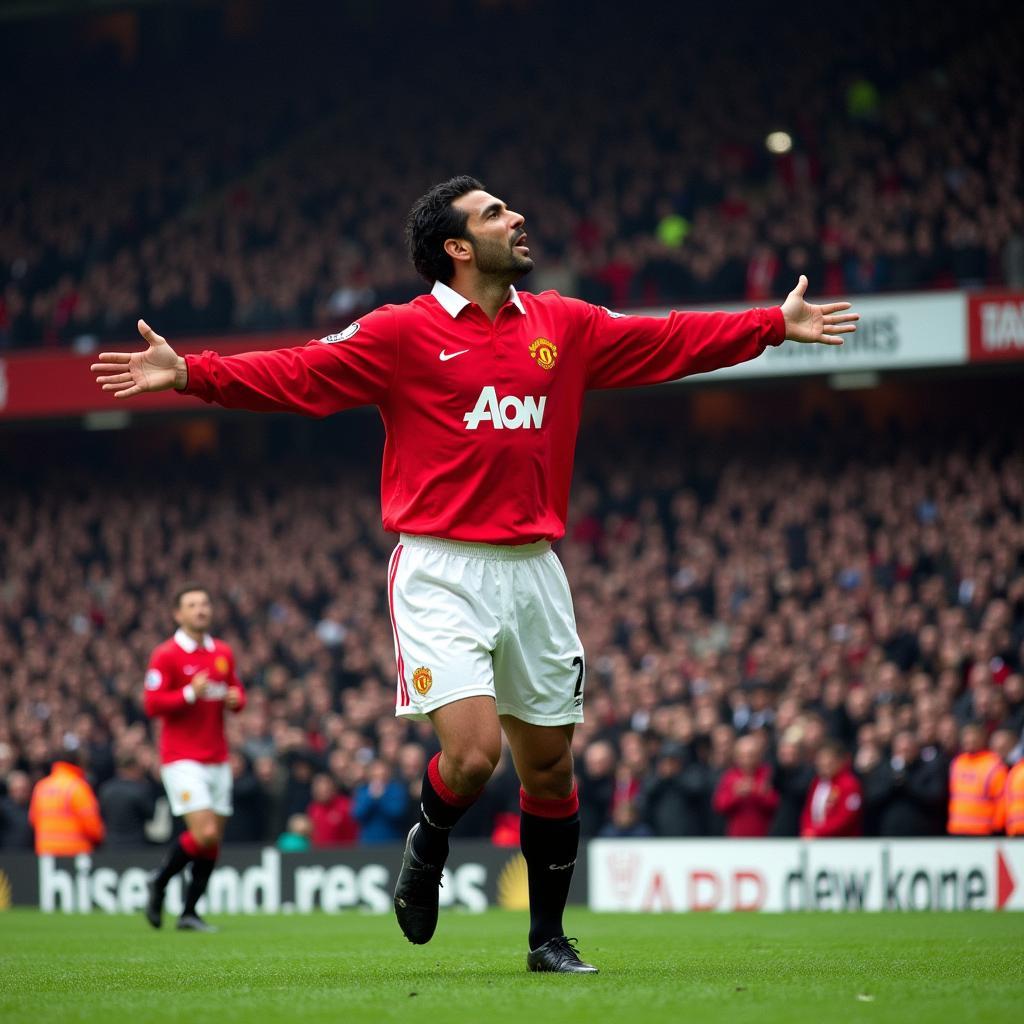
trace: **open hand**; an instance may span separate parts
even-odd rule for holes
[[[790,292],[781,308],[785,321],[785,339],[805,343],[819,343],[831,345],[842,345],[842,338],[835,336],[855,332],[859,314],[844,312],[852,307],[850,302],[838,302],[820,306],[808,303],[803,299],[809,282],[805,275],[801,275],[795,288]]]
[[[104,391],[112,391],[115,398],[125,399],[141,393],[167,390],[173,387],[183,389],[187,382],[187,371],[184,360],[176,354],[163,337],[156,334],[141,318],[137,325],[140,333],[147,343],[147,350],[131,353],[100,353],[99,362],[91,365],[91,370]]]

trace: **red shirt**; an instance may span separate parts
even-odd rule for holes
[[[322,847],[354,845],[358,839],[358,824],[352,813],[352,802],[350,798],[340,794],[327,803],[311,802],[307,812],[312,824],[311,842],[313,846]]]
[[[361,405],[377,405],[387,430],[382,469],[383,522],[385,530],[496,544],[521,544],[563,536],[582,401],[586,390],[655,384],[745,361],[784,339],[784,320],[779,308],[733,313],[674,312],[663,318],[621,315],[551,291],[535,295],[513,291],[493,322],[475,305],[441,283],[406,305],[380,307],[339,333],[301,347],[223,357],[211,351],[187,357],[189,393],[226,407],[322,416]]]
[[[752,777],[734,766],[726,771],[720,781],[713,798],[714,811],[727,819],[726,835],[734,837],[767,837],[779,800],[779,795],[771,786],[771,769],[766,765],[760,765]],[[746,793],[739,793],[737,786],[743,780],[752,781],[753,785]]]
[[[849,769],[842,769],[831,781],[818,777],[812,783],[807,796],[801,820],[801,837],[849,837],[862,835],[862,792],[860,782]]]
[[[164,719],[160,739],[160,758],[163,765],[180,760],[192,760],[210,764],[225,762],[229,757],[223,722],[228,687],[238,688],[242,701],[235,710],[241,710],[245,703],[245,691],[236,673],[233,653],[227,644],[208,636],[200,646],[179,628],[172,638],[159,645],[152,654],[146,675],[143,705],[146,715]],[[210,683],[201,697],[190,703],[185,690],[196,674],[204,670]]]

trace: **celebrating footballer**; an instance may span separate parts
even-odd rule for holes
[[[378,407],[387,431],[382,473],[383,524],[399,536],[386,577],[397,664],[396,713],[404,719],[430,719],[442,748],[425,769],[419,820],[410,831],[393,902],[400,927],[411,943],[429,942],[438,920],[438,889],[453,829],[484,788],[498,761],[504,731],[521,783],[521,848],[527,864],[530,908],[527,965],[534,972],[595,973],[566,934],[562,920],[581,833],[571,751],[574,724],[582,721],[587,668],[565,575],[550,545],[564,534],[575,444],[586,391],[652,385],[742,362],[783,341],[839,344],[858,319],[845,301],[817,307],[805,301],[803,276],[781,306],[737,313],[674,312],[664,318],[625,316],[552,291],[534,295],[514,287],[533,267],[524,218],[468,176],[439,183],[413,205],[406,227],[411,259],[432,290],[407,304],[380,307],[341,332],[297,348],[224,356],[211,352],[182,358],[142,320],[138,327],[148,346],[138,353],[103,353],[92,367],[102,387],[120,399],[172,388],[228,408],[326,415],[363,405]],[[219,697],[198,695],[179,669],[164,683],[170,660],[182,661],[171,648],[147,694],[175,731],[193,711],[219,716],[237,682],[231,669],[216,676]],[[201,819],[173,795],[190,824],[191,844],[181,851],[205,864],[227,810],[210,785]],[[212,671],[219,647],[206,648],[206,622],[178,609],[182,654],[195,655],[195,672]],[[168,753],[209,770],[227,751],[218,746],[197,757],[171,746]]]

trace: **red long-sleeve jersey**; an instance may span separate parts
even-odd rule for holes
[[[771,787],[771,769],[766,765],[760,765],[751,776],[735,767],[731,768],[724,773],[713,796],[713,809],[727,819],[726,834],[731,837],[763,837],[768,835],[780,799],[779,794]],[[739,791],[742,782],[751,783],[750,787],[744,794]]]
[[[582,400],[586,390],[651,385],[745,361],[784,339],[784,321],[780,308],[733,313],[674,312],[663,318],[623,315],[551,291],[536,295],[512,291],[493,323],[478,306],[439,282],[430,293],[403,305],[380,307],[341,332],[296,348],[223,357],[211,351],[187,358],[189,393],[226,407],[322,416],[362,405],[377,405],[387,430],[382,470],[383,523],[386,530],[496,544],[521,544],[563,536]]]
[[[808,793],[801,820],[801,836],[806,837],[849,837],[862,835],[862,789],[859,781],[850,769],[842,769],[830,780],[818,777],[812,783]]]
[[[229,688],[236,688],[241,696],[236,712],[245,706],[245,690],[236,673],[233,651],[226,643],[208,636],[199,645],[180,628],[173,636],[153,650],[146,676],[143,703],[146,716],[162,718],[162,726],[159,746],[161,764],[182,760],[191,760],[209,764],[221,763],[229,759],[223,720]],[[205,672],[209,682],[202,696],[190,702],[187,688],[198,674]]]

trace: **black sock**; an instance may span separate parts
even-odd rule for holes
[[[185,902],[183,915],[194,915],[196,911],[196,905],[206,890],[211,875],[216,865],[216,860],[212,858],[196,858],[193,862],[191,872],[191,878]]]
[[[179,836],[174,842],[165,860],[159,869],[155,881],[156,887],[161,890],[166,887],[171,878],[183,870],[188,863],[194,858],[182,847]]]
[[[477,798],[478,794],[463,796],[452,791],[444,782],[440,774],[438,753],[429,763],[424,773],[421,796],[419,827],[414,835],[413,848],[416,855],[424,863],[441,868],[446,861],[449,851],[449,838],[451,830]]]
[[[532,951],[551,939],[564,934],[562,918],[569,892],[580,839],[580,823],[576,789],[569,798],[562,800],[543,800],[521,793],[521,849],[527,863],[530,912],[529,944]]]

